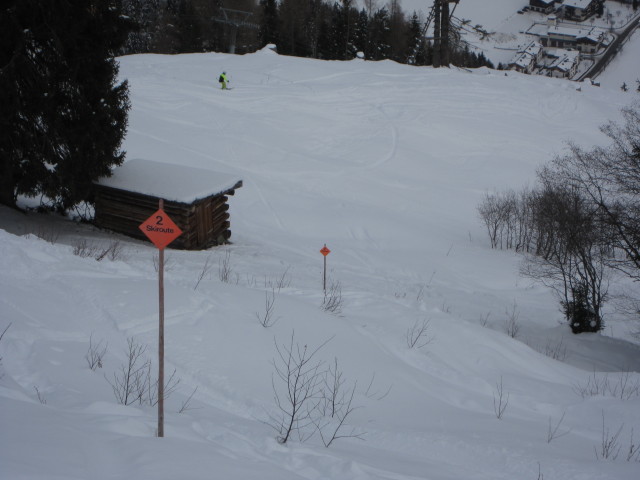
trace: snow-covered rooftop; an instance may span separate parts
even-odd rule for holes
[[[103,186],[129,191],[161,198],[165,200],[186,203],[191,203],[197,200],[222,193],[237,188],[241,185],[241,180],[234,176],[203,169],[137,158],[128,161],[114,169],[112,177],[100,179],[97,184]]]

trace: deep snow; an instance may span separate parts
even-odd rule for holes
[[[407,479],[638,479],[640,463],[626,460],[626,449],[640,436],[640,348],[629,333],[637,326],[609,309],[604,333],[571,336],[550,291],[518,276],[519,258],[510,252],[491,250],[475,209],[486,192],[532,184],[538,167],[564,151],[568,139],[586,147],[607,142],[597,128],[638,97],[635,93],[558,80],[485,70],[413,68],[389,62],[326,62],[278,56],[268,49],[251,55],[200,54],[173,56],[141,55],[121,58],[121,76],[130,80],[132,105],[126,156],[222,172],[245,182],[229,201],[233,244],[200,252],[166,251],[166,362],[181,380],[166,405],[165,439],[154,438],[157,411],[146,405],[119,406],[108,383],[124,362],[128,337],[147,347],[146,357],[154,362],[157,339],[157,276],[152,245],[115,236],[69,221],[0,209],[0,329],[11,324],[0,344],[2,361],[0,385],[0,477],[8,479]],[[355,386],[354,411],[347,422],[357,437],[339,439],[327,450],[318,437],[279,445],[269,419],[276,411],[272,381],[278,350],[295,335],[295,343],[313,349],[329,340],[316,356],[330,364],[337,358],[347,388]],[[328,257],[330,284],[340,282],[343,300],[339,316],[322,311],[322,245],[333,250]],[[98,249],[119,240],[123,248],[115,260],[74,256],[83,238]],[[102,368],[91,372],[84,358],[91,340],[107,347]],[[609,438],[621,427],[619,458],[599,459],[603,433]],[[406,332],[425,321],[429,324],[424,348],[408,348]],[[265,329],[256,318],[265,313],[265,299],[274,298],[274,325]],[[597,395],[579,395],[580,390],[607,379],[612,388]],[[229,72],[233,91],[220,91],[215,79],[221,70]],[[516,316],[520,330],[515,340],[505,333],[505,321]],[[499,384],[508,403],[498,420]],[[610,390],[626,383],[629,399]],[[227,282],[220,281],[225,259],[231,272]],[[197,387],[187,411],[178,412]],[[549,427],[559,426],[550,440]]]

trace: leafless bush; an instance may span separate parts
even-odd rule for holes
[[[106,353],[108,345],[106,342],[104,345],[102,340],[96,344],[93,343],[92,335],[90,335],[89,344],[88,350],[85,355],[86,360],[90,369],[94,371],[98,368],[103,368],[103,358]]]
[[[586,384],[574,384],[573,390],[583,398],[595,396],[609,396],[618,398],[622,400],[629,400],[630,398],[640,396],[640,379],[633,372],[627,371],[619,372],[617,379],[611,380],[608,374],[598,376],[595,371],[587,380]]]
[[[279,318],[274,317],[275,292],[271,290],[271,293],[265,291],[265,300],[264,311],[261,313],[256,311],[256,316],[259,322],[264,328],[268,328],[274,325],[279,319]]]
[[[100,249],[95,257],[98,262],[106,258],[112,261],[124,260],[124,248],[122,243],[118,240],[112,240],[107,246]]]
[[[331,281],[328,289],[324,293],[324,298],[321,307],[324,311],[328,312],[335,315],[339,315],[342,311],[343,304],[342,289],[340,281]]]
[[[542,353],[549,357],[559,361],[564,361],[567,356],[567,349],[564,343],[565,342],[562,336],[559,341],[554,343],[550,340],[548,340]]]
[[[189,410],[193,409],[190,405],[192,399],[196,392],[198,388],[199,387],[195,387],[194,389],[187,399],[183,401],[181,407],[178,412],[179,413],[183,413]]]
[[[489,311],[487,314],[483,315],[480,316],[479,322],[482,327],[487,327],[489,323],[488,321],[491,314]]]
[[[550,416],[549,419],[547,437],[547,442],[550,443],[553,439],[559,438],[568,434],[571,430],[567,430],[561,431],[560,429],[563,421],[565,417],[565,413],[563,413],[560,419],[555,424],[552,424],[552,420]]]
[[[74,243],[72,252],[73,254],[82,258],[87,258],[91,257],[99,261],[100,261],[106,258],[112,261],[120,260],[124,260],[124,246],[119,240],[112,240],[107,246],[88,242],[86,239],[82,239]]]
[[[194,287],[194,292],[198,287],[201,282],[209,273],[212,267],[211,261],[211,257],[212,256],[208,255],[204,264],[198,276],[197,282],[196,283]]]
[[[164,266],[165,271],[169,271],[173,263],[173,258],[171,255],[167,255],[165,251]],[[154,269],[156,273],[159,271],[159,253],[156,248],[156,250],[152,257]]]
[[[37,386],[34,386],[34,389],[36,393],[38,400],[42,405],[46,405],[47,403],[46,399],[43,393],[41,392],[40,391]]]
[[[78,256],[82,258],[95,257],[97,254],[98,249],[97,245],[89,243],[86,239],[81,239],[74,243],[72,253],[76,256]]]
[[[230,262],[231,252],[227,250],[219,261],[218,272],[219,280],[224,283],[229,283],[231,282],[233,270]]]
[[[499,381],[496,385],[496,390],[494,393],[494,411],[497,418],[500,419],[502,418],[506,409],[508,405],[509,397],[509,393],[504,391],[503,382],[502,376]]]
[[[506,315],[505,324],[505,333],[512,338],[516,339],[520,331],[519,316],[519,312],[515,301],[510,310],[505,311]]]
[[[158,399],[158,380],[152,381],[152,362],[145,357],[146,346],[137,343],[133,338],[128,338],[127,343],[127,360],[121,367],[119,371],[113,373],[113,381],[105,375],[105,379],[111,385],[114,395],[119,403],[126,405],[136,403],[156,406]],[[164,394],[165,399],[175,391],[180,380],[176,378],[176,370],[174,370],[165,383]]]
[[[149,367],[149,361],[144,358],[146,350],[146,346],[136,343],[132,337],[127,340],[128,348],[126,352],[127,356],[127,362],[121,366],[120,371],[114,373],[112,382],[105,374],[105,377],[111,386],[114,394],[118,402],[124,405],[129,405],[137,401],[141,403],[145,392],[148,387],[147,383],[150,377],[147,374]]]
[[[147,362],[146,377],[144,381],[141,385],[147,388],[141,393],[143,393],[139,398],[140,404],[144,403],[152,407],[157,405],[158,399],[158,380],[153,381],[151,380],[152,362]],[[176,377],[176,370],[175,368],[164,384],[164,393],[163,398],[166,399],[176,390],[179,383],[180,383],[180,379]]]
[[[388,396],[392,389],[393,385],[390,385],[387,390],[383,391],[372,389],[375,382],[375,372],[371,379],[365,392],[365,396],[368,398],[378,400],[378,401],[382,400]]]
[[[290,267],[287,267],[282,274],[276,277],[271,278],[265,276],[264,283],[264,287],[270,289],[279,293],[282,289],[287,288],[291,285],[291,278],[289,272]]]
[[[275,371],[272,381],[274,398],[278,413],[270,416],[269,425],[278,432],[277,441],[283,445],[289,440],[292,434],[297,433],[300,439],[304,440],[311,437],[315,430],[309,433],[308,427],[314,424],[314,410],[322,398],[322,383],[324,379],[324,361],[314,359],[316,354],[329,340],[325,342],[315,349],[311,350],[306,345],[302,346],[295,341],[295,335],[294,331],[288,344],[280,345],[274,341],[278,357],[272,361]]]
[[[405,338],[407,345],[410,349],[415,348],[421,348],[427,345],[433,341],[433,336],[429,335],[430,319],[423,319],[414,321],[413,326],[408,329],[405,334]]]
[[[605,416],[603,410],[602,415],[602,430],[600,448],[598,449],[594,445],[594,451],[597,459],[609,459],[616,460],[620,452],[621,446],[618,439],[623,429],[624,425],[623,423],[616,432],[612,434],[609,429],[605,424]]]
[[[364,433],[357,432],[355,428],[347,428],[346,420],[357,407],[353,406],[353,400],[356,389],[357,382],[354,383],[351,389],[345,389],[344,385],[346,381],[338,367],[338,360],[334,357],[334,362],[325,373],[324,376],[322,395],[318,408],[320,415],[313,421],[324,444],[327,448],[336,440],[342,438],[362,438]]]
[[[634,442],[634,434],[633,429],[631,429],[629,447],[627,451],[626,461],[631,461],[640,462],[640,445],[636,445]]]
[[[41,239],[51,244],[57,244],[60,234],[59,228],[52,226],[40,226],[37,231],[36,236]]]

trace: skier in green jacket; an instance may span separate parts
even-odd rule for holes
[[[228,77],[227,79],[226,73],[227,72],[223,71],[219,78],[219,82],[221,85],[221,89],[227,89],[227,82],[229,82]]]

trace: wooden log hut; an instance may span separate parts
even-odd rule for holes
[[[164,199],[164,211],[184,233],[169,245],[173,248],[191,250],[204,249],[229,242],[231,235],[227,200],[243,182],[232,176],[198,168],[194,168],[142,159],[133,159],[116,168],[111,177],[103,178],[96,182],[95,213],[94,221],[97,226],[140,239],[148,240],[138,226],[158,210],[159,199]]]

